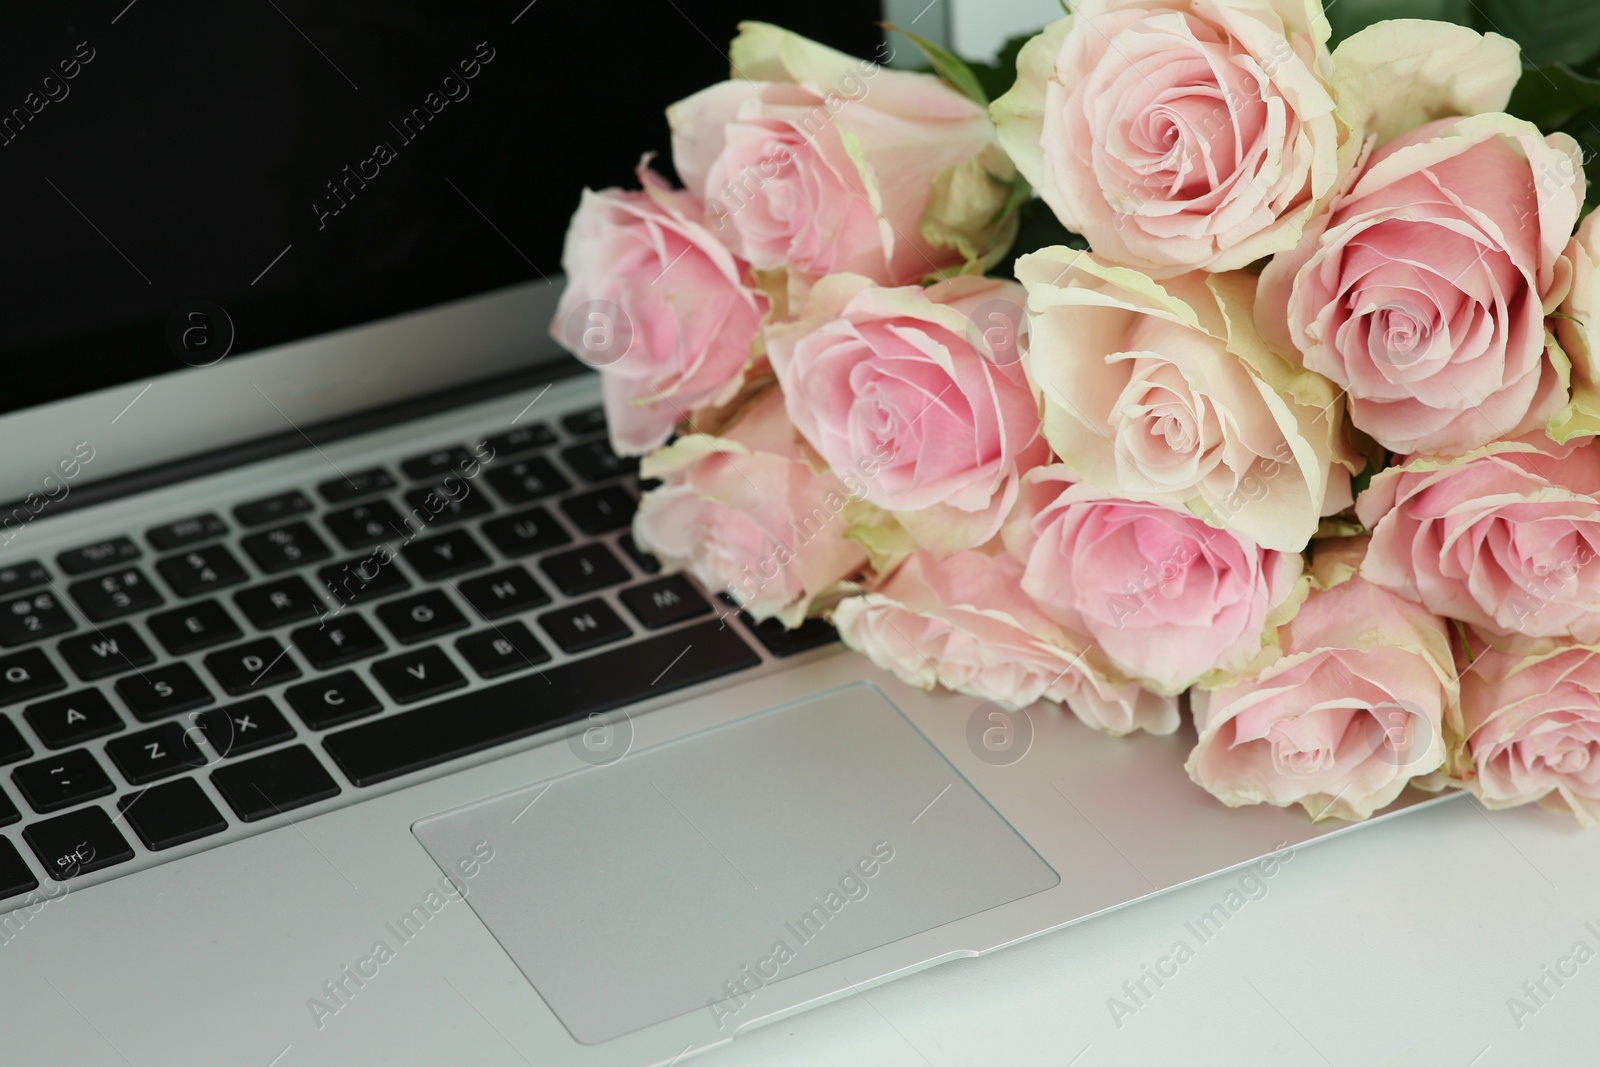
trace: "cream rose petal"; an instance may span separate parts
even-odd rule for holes
[[[1462,26],[1431,20],[1399,19],[1376,22],[1344,40],[1333,52],[1333,82],[1341,116],[1362,136],[1374,134],[1384,142],[1430,121],[1446,117],[1503,111],[1522,72],[1517,42],[1493,33],[1481,34]]]

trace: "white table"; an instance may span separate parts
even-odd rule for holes
[[[945,965],[754,1032],[700,1060],[708,1067],[855,1065],[875,1067],[1202,1065],[1487,1067],[1600,1063],[1600,831],[1582,832],[1570,818],[1528,808],[1492,814],[1465,798],[1301,848],[1207,942],[1187,926],[1239,884],[1240,874],[1220,875],[984,958]],[[1122,988],[1167,956],[1181,938],[1193,956],[1159,964],[1173,977],[1144,981],[1143,1005],[1114,1021],[1109,998],[1135,1004]],[[1543,977],[1548,996],[1529,997],[1522,985]],[[1516,997],[1531,1010],[1515,1019],[1507,1001]],[[1571,954],[1579,940],[1595,955],[1581,962]],[[1555,984],[1546,969],[1576,972]]]

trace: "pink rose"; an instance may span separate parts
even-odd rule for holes
[[[1541,135],[1534,125],[1500,113],[1432,122],[1379,149],[1292,252],[1278,256],[1263,273],[1257,309],[1266,335],[1303,353],[1305,366],[1348,390],[1352,422],[1393,452],[1459,454],[1492,440],[1541,428],[1567,400],[1567,358],[1547,335],[1546,315],[1563,299],[1570,271],[1560,266],[1585,193],[1578,145],[1566,134]]]
[[[865,481],[865,500],[901,515],[902,524],[931,548],[946,552],[978,545],[994,536],[1017,497],[1020,474],[1046,457],[1036,406],[1017,356],[1014,324],[1022,315],[1023,294],[1015,283],[967,276],[923,287],[878,288],[863,276],[843,275],[826,278],[813,289],[801,319],[772,325],[765,338],[794,425],[836,472],[853,472]],[[979,329],[985,310],[1001,315],[1001,327]]]
[[[1068,469],[1055,465],[1031,472],[1022,506],[1007,528],[1007,547],[1027,564],[1021,587],[1051,619],[1071,631],[1087,635],[1117,669],[1163,693],[1178,693],[1214,671],[1239,672],[1271,654],[1270,640],[1278,622],[1292,611],[1302,588],[1300,554],[1266,550],[1238,534],[1209,526],[1192,514],[1156,503],[1118,499],[1074,478]]]
[[[759,396],[720,437],[692,434],[643,459],[642,475],[665,483],[643,495],[632,529],[639,547],[689,571],[708,589],[727,592],[756,619],[775,617],[791,628],[802,622],[818,598],[827,598],[866,565],[866,553],[857,543],[845,539],[841,512],[854,497],[835,478],[814,468],[802,452],[775,388]]]
[[[740,387],[768,302],[746,284],[747,266],[729,253],[699,222],[700,204],[687,193],[669,190],[664,180],[641,167],[642,191],[585,191],[566,237],[562,263],[568,280],[551,327],[551,336],[601,373],[604,401],[613,445],[620,454],[640,455],[664,443],[696,406],[729,401]]]
[[[1347,446],[1341,399],[1330,383],[1268,350],[1252,325],[1255,277],[1247,273],[1184,275],[1159,283],[1131,268],[1114,266],[1089,253],[1054,246],[1020,257],[1015,272],[1029,293],[1029,332],[1025,364],[1044,413],[1044,432],[1057,456],[1087,480],[1114,494],[1182,506],[1275,550],[1300,552],[1316,531],[1321,515],[1339,512],[1351,504],[1350,476],[1364,462]]]
[[[1445,463],[1416,459],[1378,474],[1357,501],[1357,515],[1374,534],[1362,576],[1447,617],[1466,621],[1501,646],[1532,647],[1526,638],[1570,638],[1585,643],[1600,641],[1600,450],[1591,437],[1559,447],[1540,434],[1511,442],[1501,442]]]
[[[1255,677],[1193,696],[1198,742],[1185,765],[1193,781],[1229,805],[1301,803],[1315,818],[1363,819],[1395,799],[1410,780],[1441,768],[1451,742],[1460,735],[1459,694],[1446,624],[1420,607],[1355,575],[1364,538],[1320,547],[1314,567],[1322,589],[1313,591],[1293,620],[1280,631],[1282,657]]]
[[[986,700],[1002,701],[1020,709],[1042,698],[1064,704],[1086,725],[1120,735],[1140,729],[1159,734],[1172,733],[1180,723],[1176,701],[1098,672],[1085,655],[1085,646],[1054,625],[1018,589],[1023,567],[1010,557],[963,551],[937,562],[925,553],[913,554],[884,585],[872,592],[840,601],[831,616],[843,641],[907,683],[931,690],[937,685]]]
[[[1502,808],[1536,801],[1549,810],[1570,810],[1586,828],[1600,825],[1600,659],[1600,652],[1587,647],[1569,647],[1528,658],[1511,656],[1490,649],[1479,651],[1461,677],[1461,698],[1467,742],[1474,773],[1468,787],[1490,808]]]
[[[860,273],[886,285],[906,284],[963,261],[962,244],[975,255],[994,241],[996,217],[1006,203],[1012,166],[999,149],[985,110],[931,76],[884,69],[839,53],[767,24],[744,23],[730,50],[735,79],[712,86],[669,108],[675,164],[686,185],[705,200],[708,223],[729,248],[761,270],[789,269],[811,277],[843,272]]]
[[[1600,434],[1600,268],[1600,214],[1590,213],[1579,226],[1558,269],[1570,268],[1571,276],[1567,296],[1550,322],[1557,341],[1571,362],[1571,403],[1552,418],[1549,433],[1555,440],[1564,442],[1575,436]],[[1558,278],[1557,285],[1562,286],[1564,279]]]
[[[1190,270],[1229,271],[1295,245],[1305,221],[1327,200],[1339,178],[1341,146],[1349,136],[1337,120],[1330,85],[1329,28],[1317,5],[1226,0],[1081,0],[1072,4],[1073,14],[1051,25],[1022,48],[1015,87],[991,107],[1003,145],[1065,226],[1085,236],[1100,256],[1165,276]]]

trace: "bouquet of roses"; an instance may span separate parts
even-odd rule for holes
[[[986,71],[922,41],[932,72],[888,70],[764,24],[745,24],[731,46],[732,77],[668,108],[679,190],[642,162],[638,189],[585,192],[569,232],[555,336],[602,373],[614,448],[645,459],[635,540],[763,619],[829,618],[846,644],[906,681],[1019,705],[1052,700],[1102,731],[1170,733],[1191,713],[1198,742],[1186,766],[1193,780],[1230,805],[1302,803],[1315,817],[1366,818],[1408,786],[1468,788],[1493,807],[1534,801],[1600,822],[1600,232],[1584,211],[1586,184],[1579,143],[1523,117],[1519,45],[1498,34],[1422,19],[1376,22],[1331,47],[1319,0],[1075,0],[1071,12]],[[1600,104],[1600,85],[1561,67],[1562,84]],[[1569,117],[1578,110],[1536,85],[1533,102]]]

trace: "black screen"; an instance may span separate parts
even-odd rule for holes
[[[740,18],[777,22],[850,53],[870,57],[880,41],[877,1],[660,0],[622,5],[575,0],[431,3],[402,0],[42,0],[5,5],[0,28],[0,412],[210,362],[232,334],[229,358],[284,342],[556,273],[564,228],[582,187],[630,185],[641,152],[668,152],[664,106],[727,75],[726,47]]]

